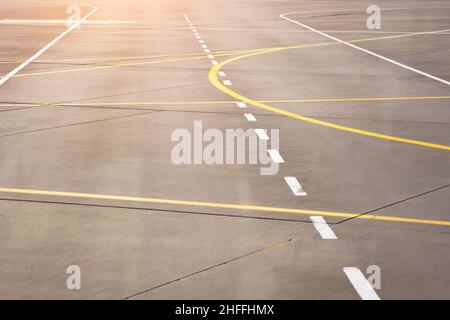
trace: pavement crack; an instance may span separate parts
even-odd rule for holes
[[[136,117],[139,116],[159,112],[157,111],[148,111],[150,112],[145,112],[139,113],[129,114],[121,116],[101,119],[94,120],[76,123],[72,123],[70,124],[51,127],[43,128],[32,130],[13,133],[10,134],[0,135],[0,138],[22,135],[26,134],[39,132],[65,128],[82,125],[95,123],[108,121],[115,120],[132,117]]]
[[[269,221],[278,221],[285,222],[304,223],[311,224],[311,221],[307,220],[280,218],[261,216],[257,216],[237,214],[213,213],[197,211],[167,209],[146,207],[126,206],[112,205],[102,204],[88,203],[84,203],[65,201],[37,200],[29,199],[7,198],[0,198],[0,201],[21,202],[33,203],[48,204],[61,205],[102,208],[119,209],[129,210],[162,212],[170,214],[171,213],[184,214],[217,217],[244,219],[264,220]]]
[[[274,244],[267,245],[240,256],[233,258],[211,266],[201,269],[197,271],[181,277],[141,291],[129,296],[122,299],[127,300],[135,297],[155,290],[172,284],[186,279],[197,275],[211,270],[225,265],[261,252],[278,247],[284,246],[288,244],[295,239],[291,238],[289,240]]]
[[[450,187],[450,184],[448,184],[437,188],[417,194],[401,200],[382,206],[368,211],[350,218],[345,219],[337,222],[335,223],[336,225],[344,223],[354,219],[360,218],[362,216],[370,214],[379,211],[383,209],[388,208],[407,201],[421,197],[428,194]]]

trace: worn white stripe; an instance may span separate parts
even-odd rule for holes
[[[202,46],[201,44],[202,48],[205,48],[206,50],[207,46],[208,45],[203,44]]]
[[[296,177],[289,177],[289,176],[284,178],[286,182],[290,188],[294,195],[299,196],[306,196],[307,194],[304,190],[300,183],[298,181]]]
[[[209,53],[212,52],[208,49],[205,49],[204,51],[205,53]]]
[[[210,59],[214,59],[215,57],[216,56],[210,54],[206,56]]]
[[[265,130],[263,129],[254,129],[255,132],[258,136],[260,140],[269,140],[269,138]]]
[[[223,81],[224,85],[229,86],[233,85],[231,84],[233,83],[229,80],[225,80]]]
[[[393,64],[416,73],[437,81],[450,86],[450,81],[445,80],[422,71],[406,65],[399,62],[376,53],[358,46],[335,37],[320,31],[302,23],[292,19],[286,17],[286,15],[294,14],[297,12],[291,12],[280,15],[281,18],[294,23],[303,27],[309,30],[317,33],[323,36],[338,42],[346,45],[355,49],[366,53]]]
[[[253,114],[249,113],[245,113],[244,115],[246,119],[250,122],[254,122],[257,121]]]
[[[98,9],[98,7],[93,7],[95,8],[91,11],[84,17],[62,33],[48,44],[32,56],[6,75],[0,80],[0,86],[1,86],[7,81],[15,75],[29,64],[34,60],[40,56],[51,47],[69,33],[73,30],[79,26],[90,16],[95,13]]]
[[[226,75],[227,74],[223,71],[220,71],[219,74],[220,77],[225,77]]]
[[[361,271],[361,270],[355,267],[345,267],[342,269],[359,295],[363,300],[380,300],[380,298],[377,294],[374,289],[365,277]]]
[[[236,102],[236,105],[240,108],[242,109],[247,108],[247,104],[244,102]]]
[[[338,239],[334,232],[333,231],[322,216],[311,216],[310,219],[312,221],[315,228],[322,238],[326,240],[334,240]]]
[[[267,151],[273,162],[278,163],[284,163],[284,159],[281,156],[278,150],[274,149],[269,149]]]
[[[218,65],[218,62],[214,60],[213,60],[210,62],[214,65]]]
[[[16,25],[39,24],[62,25],[67,25],[68,21],[67,19],[61,20],[56,19],[52,20],[36,19],[0,19],[0,24],[5,25]],[[112,20],[90,20],[88,21],[84,21],[81,25],[104,25],[125,24],[133,24],[137,23],[132,21]]]

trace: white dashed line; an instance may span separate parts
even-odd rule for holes
[[[284,163],[284,159],[281,156],[278,150],[274,149],[270,149],[266,151],[268,152],[268,153],[274,163]]]
[[[218,65],[218,62],[214,60],[213,60],[210,62],[214,65]]]
[[[359,295],[363,300],[380,300],[380,298],[359,268],[353,267],[345,267],[342,269]]]
[[[269,140],[269,138],[267,134],[264,129],[254,129],[255,132],[258,136],[260,140]]]
[[[210,59],[214,59],[215,57],[216,56],[210,54],[206,56]]]
[[[249,113],[245,113],[244,115],[246,119],[250,122],[254,122],[257,121],[253,114]]]
[[[203,40],[199,40],[199,43],[204,44],[206,42]]]
[[[334,240],[338,239],[334,232],[333,231],[326,222],[325,219],[321,216],[311,216],[310,219],[312,221],[315,228],[324,240]]]
[[[307,194],[304,190],[300,183],[298,181],[296,177],[286,177],[284,178],[294,195],[299,196],[307,196]]]
[[[208,49],[205,49],[204,51],[205,53],[209,53],[212,52]]]
[[[236,104],[239,108],[243,109],[247,108],[247,104],[244,102],[236,102]]]
[[[225,77],[226,75],[227,74],[223,71],[220,71],[219,74],[220,77]]]
[[[204,49],[208,48],[207,45],[203,44],[202,46],[201,44],[202,48],[206,48]]]
[[[224,85],[228,86],[232,86],[232,82],[229,80],[225,80],[223,81]]]

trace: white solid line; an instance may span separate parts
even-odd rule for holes
[[[228,86],[232,86],[232,82],[229,80],[225,80],[223,81],[224,85]]]
[[[284,163],[284,160],[281,156],[278,150],[274,149],[269,149],[267,151],[273,162],[278,163]]]
[[[79,26],[90,16],[98,10],[98,7],[93,7],[95,8],[84,17],[61,34],[40,50],[31,57],[25,61],[20,65],[3,77],[0,81],[0,86],[1,86],[12,77],[24,68],[34,60],[40,56],[51,47],[69,33],[73,30]]]
[[[246,119],[250,122],[254,122],[257,121],[253,114],[249,113],[245,113],[244,115]]]
[[[218,65],[218,62],[214,60],[213,60],[210,62],[214,65]]]
[[[334,232],[333,231],[326,222],[325,219],[321,216],[311,216],[310,219],[312,221],[315,228],[324,240],[334,240],[338,239]]]
[[[244,102],[236,102],[236,105],[240,108],[242,109],[247,108],[247,104]]]
[[[223,71],[220,71],[219,74],[220,77],[225,77],[226,75],[227,74]]]
[[[351,283],[358,293],[360,297],[364,300],[380,300],[380,298],[377,294],[374,289],[371,285],[367,280],[359,268],[353,267],[344,267],[343,270],[347,276]]]
[[[254,129],[255,132],[258,136],[260,140],[269,140],[269,138],[267,134],[264,129]]]
[[[52,20],[30,19],[0,19],[0,24],[4,25],[8,25],[10,24],[14,25],[39,24],[48,24],[67,25],[67,19],[63,20],[56,20],[58,19]],[[112,20],[90,20],[81,24],[86,25],[103,25],[124,24],[133,24],[137,23],[132,21]]]
[[[306,196],[307,194],[304,190],[300,183],[298,182],[297,178],[293,177],[286,177],[284,178],[294,195],[299,196]]]
[[[447,85],[450,85],[450,81],[445,80],[432,75],[401,63],[371,51],[358,46],[335,37],[330,35],[308,26],[302,23],[292,19],[286,17],[286,15],[294,14],[298,12],[291,12],[280,15],[281,18],[294,23],[303,27],[309,30],[317,33],[323,36],[333,40],[351,47],[355,49],[376,57],[403,68],[419,74]]]

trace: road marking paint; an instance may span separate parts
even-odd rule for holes
[[[353,267],[345,267],[342,269],[359,295],[363,300],[380,300],[380,298],[377,294],[372,286],[365,277],[359,268]]]
[[[260,140],[269,140],[269,138],[265,130],[263,129],[254,129],[255,132]]]
[[[199,43],[204,44],[206,42],[203,40],[199,40]]]
[[[55,19],[51,20],[39,19],[0,19],[0,25],[19,25],[38,24],[61,25],[67,25],[67,19]],[[100,25],[131,24],[135,24],[137,23],[132,21],[112,20],[90,20],[88,21],[84,21],[81,25]]]
[[[300,183],[298,182],[297,178],[288,176],[284,178],[289,187],[295,196],[307,196],[307,194],[304,190]]]
[[[206,56],[210,59],[214,59],[215,57],[216,56],[210,54]]]
[[[28,189],[8,188],[0,188],[0,193],[34,195],[43,196],[66,197],[90,199],[107,200],[130,202],[152,203],[201,207],[219,208],[226,209],[252,211],[269,212],[283,214],[308,215],[308,216],[315,215],[346,218],[352,218],[360,220],[370,220],[407,223],[433,225],[445,226],[450,227],[450,221],[408,218],[395,216],[386,216],[369,214],[336,212],[311,210],[288,208],[271,207],[255,205],[220,203],[205,202],[201,201],[177,200],[152,198],[128,196],[121,196],[70,192]]]
[[[227,74],[223,71],[220,71],[219,74],[220,77],[225,77],[226,75]]]
[[[274,149],[272,149],[266,150],[273,161],[275,163],[284,163],[284,159],[281,156],[278,150]]]
[[[82,106],[106,106],[110,105],[112,106],[119,105],[117,106],[128,105],[166,105],[189,104],[203,104],[207,105],[212,104],[236,104],[240,101],[224,100],[208,100],[204,101],[148,101],[136,102],[132,101],[128,102],[107,102],[109,101],[102,102],[80,103],[73,103],[75,104],[68,103],[60,104],[56,103],[51,105],[59,106],[57,105],[69,106],[73,105]],[[331,99],[319,99],[317,100],[266,100],[264,101],[260,100],[257,102],[268,103],[276,103],[278,102],[289,103],[312,102],[328,100],[333,100]],[[450,99],[450,96],[446,97],[440,96],[442,97],[416,97],[422,99]],[[390,100],[392,99],[399,100],[409,100],[409,97],[402,98],[375,98],[383,100],[387,99]],[[359,100],[364,101],[367,99],[374,99],[372,98],[356,98]],[[343,99],[338,101],[347,101],[347,99]],[[226,74],[222,75],[226,77]],[[352,98],[348,100],[353,100]]]
[[[325,33],[311,27],[295,20],[286,17],[286,15],[295,14],[296,12],[283,13],[285,14],[280,15],[281,18],[294,23],[303,27],[309,30],[317,33],[325,37],[348,46],[383,60],[408,70],[442,83],[446,85],[450,85],[450,81],[448,81],[417,69],[401,63],[392,59],[386,57],[369,50],[363,48],[351,43]]]
[[[25,61],[17,67],[2,78],[0,80],[0,87],[6,82],[29,64],[34,60],[40,56],[51,47],[69,33],[79,26],[88,18],[98,10],[98,7],[93,7],[94,9],[81,19],[66,30],[40,50],[31,57]]]
[[[212,52],[208,49],[205,49],[204,51],[205,53],[209,53]]]
[[[244,102],[236,102],[236,104],[238,107],[239,108],[243,109],[247,108],[247,104]]]
[[[197,39],[201,40],[203,38],[200,36],[196,36]]]
[[[224,85],[228,86],[232,86],[232,82],[229,80],[225,80],[223,81]]]
[[[253,114],[249,113],[245,113],[244,115],[246,119],[250,122],[254,122],[257,121]]]
[[[197,33],[197,28],[196,30],[194,26],[192,29],[192,31],[195,33]]]
[[[381,139],[399,142],[407,144],[417,145],[430,148],[446,150],[450,151],[450,146],[410,139],[392,136],[345,126],[304,116],[262,103],[240,94],[222,85],[217,76],[218,72],[225,66],[231,63],[242,59],[264,54],[286,50],[289,50],[286,48],[284,49],[274,49],[247,54],[232,58],[222,62],[218,65],[213,67],[210,71],[208,77],[210,82],[221,91],[236,99],[237,100],[244,101],[256,107],[289,117],[295,119],[323,126],[339,130],[358,134]],[[316,44],[297,46],[295,48],[315,47],[329,45],[334,43],[323,43],[321,44]],[[373,40],[376,38],[370,38]]]
[[[315,228],[324,240],[334,240],[338,239],[334,232],[333,231],[322,216],[311,216],[310,219],[312,221]]]
[[[210,62],[214,65],[218,65],[218,62],[214,60],[213,60]]]

